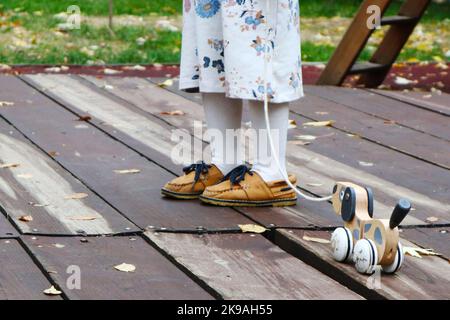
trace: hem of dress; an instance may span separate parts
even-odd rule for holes
[[[195,81],[189,80],[184,81],[180,80],[179,86],[179,90],[192,92],[194,91],[202,93],[224,93],[227,98],[233,99],[237,99],[257,101],[265,101],[261,98],[255,97],[252,93],[246,94],[233,95],[226,91],[224,87],[218,87],[212,86],[212,87],[201,85],[199,81],[193,80]],[[302,89],[296,93],[284,95],[276,99],[270,101],[270,103],[274,103],[276,104],[292,102],[299,100],[304,97],[304,93]]]

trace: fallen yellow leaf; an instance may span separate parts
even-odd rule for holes
[[[50,295],[58,295],[62,294],[62,292],[58,290],[53,286],[50,287],[50,288],[43,291],[45,293],[43,294]]]
[[[250,224],[247,224],[243,225],[238,225],[242,232],[247,233],[245,232],[256,233],[263,233],[268,230],[267,229],[259,225]]]
[[[20,217],[19,218],[20,221],[28,222],[33,221],[33,217],[30,215],[24,215]]]
[[[185,112],[184,112],[180,110],[176,110],[172,111],[164,111],[159,113],[162,115],[169,115],[174,116],[185,115]]]
[[[71,195],[65,197],[64,199],[82,199],[88,197],[88,194],[84,193],[75,193]]]
[[[120,174],[133,174],[140,173],[140,170],[138,169],[127,169],[123,170],[114,170],[115,173]]]
[[[425,220],[428,222],[435,222],[439,220],[437,217],[429,217]]]
[[[321,238],[311,237],[305,235],[304,237],[303,235],[303,240],[307,241],[320,243],[324,244],[328,244],[331,243],[330,240],[325,239]]]
[[[113,75],[122,73],[122,71],[108,68],[106,68],[103,70],[104,74],[109,75]]]
[[[414,257],[421,258],[423,257],[420,255],[433,256],[438,256],[442,255],[436,252],[432,249],[426,249],[415,247],[403,247],[403,251],[405,255],[407,254]]]
[[[328,121],[310,122],[308,122],[303,124],[304,126],[321,127],[330,126],[336,122],[333,120],[328,120]]]
[[[308,135],[301,135],[294,137],[301,140],[312,141],[316,140],[317,137],[316,136]]]
[[[71,220],[88,221],[94,220],[98,218],[97,217],[91,216],[76,216],[68,218]]]
[[[15,104],[12,102],[4,101],[0,101],[0,107],[7,106],[12,106]]]
[[[125,263],[122,263],[122,264],[114,266],[115,269],[122,272],[133,272],[137,269],[136,268],[134,265]]]
[[[1,168],[14,168],[20,166],[20,164],[16,163],[9,163],[5,164],[1,164],[0,167]]]
[[[293,129],[297,127],[296,121],[294,120],[288,120],[288,127],[289,129]]]
[[[34,176],[31,174],[18,174],[17,177],[20,178],[26,179],[30,179]]]
[[[174,80],[169,79],[167,80],[166,80],[160,83],[158,83],[158,86],[163,88],[172,86],[174,82],[172,81]]]

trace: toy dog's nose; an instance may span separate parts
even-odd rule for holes
[[[411,209],[411,205],[409,201],[405,199],[401,199],[397,204],[393,211],[392,215],[390,219],[389,226],[392,229],[396,228],[403,220],[409,212]]]

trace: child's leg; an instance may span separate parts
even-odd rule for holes
[[[272,103],[269,107],[269,112],[270,124],[275,147],[279,152],[274,156],[278,157],[281,167],[284,172],[286,171],[286,153],[289,111],[289,103],[274,104]],[[263,146],[269,151],[263,150],[258,150],[252,169],[258,173],[266,182],[276,180],[283,179],[275,160],[270,156],[271,154],[270,147],[267,140],[267,145]],[[251,120],[253,129],[257,130],[257,134],[258,138],[265,139],[260,132],[261,129],[266,130],[266,127],[263,103],[258,101],[250,101],[249,103]],[[260,146],[259,140],[257,146]],[[262,133],[266,134],[267,130]]]
[[[242,116],[242,100],[226,98],[224,93],[203,93],[203,102],[205,113],[207,129],[211,131],[212,136],[210,144],[211,152],[212,153],[211,162],[217,166],[222,172],[225,175],[234,168],[243,163],[243,159],[240,159],[240,154],[238,151],[238,145],[233,141],[227,141],[226,136],[226,130],[228,129],[237,130],[241,128]],[[214,133],[220,133],[218,135]]]

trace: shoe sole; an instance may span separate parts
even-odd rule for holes
[[[198,199],[201,194],[202,193],[195,194],[183,193],[179,193],[167,190],[168,189],[161,189],[161,194],[165,196],[167,196],[171,198],[183,200],[193,200]]]
[[[240,207],[270,207],[268,206],[276,207],[293,206],[297,204],[297,198],[283,199],[272,200],[262,201],[255,201],[233,200],[224,200],[206,197],[201,195],[199,198],[202,202],[213,205],[217,206]]]

